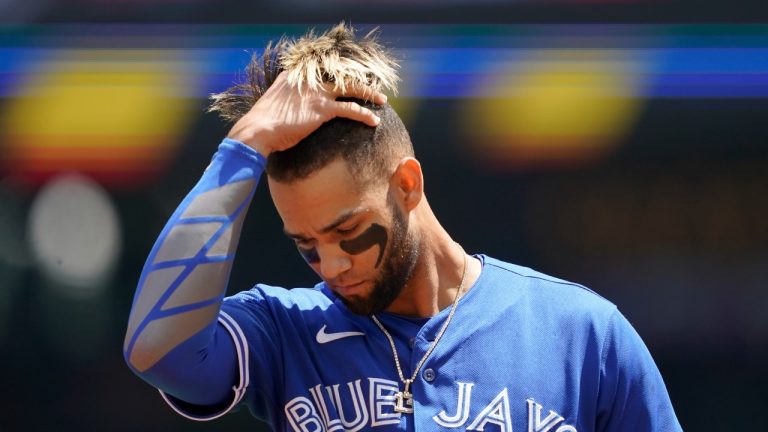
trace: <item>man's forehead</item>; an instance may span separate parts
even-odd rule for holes
[[[312,233],[328,232],[354,217],[364,213],[374,213],[378,209],[384,207],[386,202],[386,187],[372,187],[373,185],[362,186],[351,176],[345,160],[337,160],[317,172],[304,179],[288,182],[283,182],[270,178],[270,191],[276,207],[283,221],[285,233],[290,236],[307,238]]]
[[[284,169],[285,172],[280,171],[274,172],[267,171],[267,176],[270,182],[275,182],[287,184],[331,176],[350,181],[356,180],[357,175],[357,170],[341,155],[336,156],[311,163],[303,162],[297,162],[297,166],[292,169]]]

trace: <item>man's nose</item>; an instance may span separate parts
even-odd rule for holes
[[[330,246],[318,250],[320,257],[320,268],[321,276],[326,280],[332,280],[351,268],[351,260],[348,255],[341,250],[338,245],[328,245]]]

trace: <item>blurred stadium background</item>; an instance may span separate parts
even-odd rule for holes
[[[260,430],[245,410],[210,424],[196,424],[176,416],[150,387],[131,374],[121,359],[122,336],[142,263],[166,219],[199,176],[228,126],[204,112],[208,93],[222,90],[236,80],[253,51],[284,34],[299,36],[309,27],[324,28],[345,18],[363,30],[380,25],[383,39],[401,61],[403,84],[394,103],[409,128],[426,173],[426,190],[439,218],[468,251],[481,252],[585,284],[617,304],[644,337],[665,378],[680,420],[686,430],[762,430],[768,401],[768,30],[764,2],[613,0],[560,0],[280,1],[0,0],[0,431],[98,430],[121,431]],[[280,232],[280,222],[262,184],[247,224],[229,290],[235,292],[261,282],[290,286],[313,284],[316,279]]]

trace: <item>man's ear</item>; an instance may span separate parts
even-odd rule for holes
[[[399,163],[390,181],[391,190],[393,190],[406,211],[411,211],[420,203],[423,197],[423,173],[419,162],[414,157],[404,157]]]

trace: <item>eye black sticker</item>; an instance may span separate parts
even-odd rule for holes
[[[340,241],[340,248],[349,254],[356,255],[364,252],[376,245],[379,245],[379,254],[375,266],[377,267],[380,265],[388,239],[387,230],[382,226],[374,223],[364,232],[358,236],[352,239],[344,240]]]

